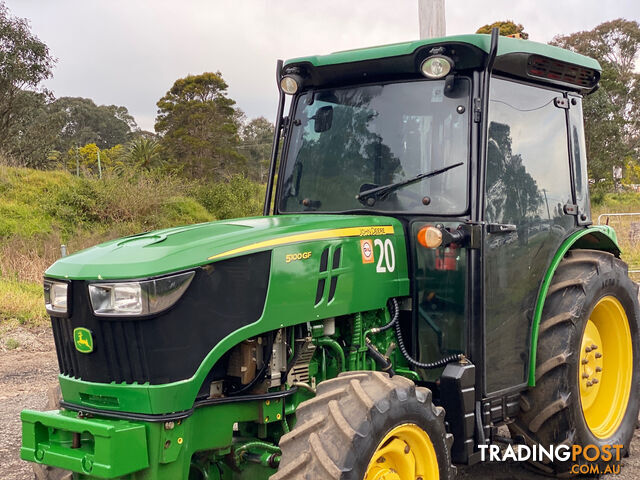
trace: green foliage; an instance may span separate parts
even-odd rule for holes
[[[640,194],[633,192],[624,192],[614,193],[606,192],[604,187],[596,190],[595,194],[599,197],[598,202],[592,201],[592,205],[595,206],[604,213],[613,213],[636,212],[640,212]]]
[[[522,24],[517,24],[511,20],[506,20],[504,21],[497,21],[491,24],[484,25],[477,30],[476,33],[483,34],[491,34],[493,28],[499,28],[499,34],[503,36],[513,36],[524,39],[529,39],[529,33],[524,32],[524,28]]]
[[[42,298],[42,284],[33,282],[25,282],[3,276],[0,276],[0,324],[4,324],[8,320],[12,320],[17,324],[30,326],[40,324],[44,324],[48,318],[46,315]],[[10,344],[10,338],[5,344],[8,349],[16,348],[20,345],[15,340]]]
[[[11,147],[7,143],[11,137],[11,127],[15,120],[20,114],[18,110],[20,93],[25,89],[35,89],[44,80],[51,76],[51,70],[54,64],[54,59],[50,54],[47,46],[31,33],[27,20],[11,16],[4,3],[0,3],[0,150],[10,151]]]
[[[20,345],[19,341],[13,338],[10,338],[6,340],[5,345],[7,349],[8,350],[12,350],[18,348]]]
[[[112,105],[96,105],[93,100],[87,98],[73,97],[61,97],[53,102],[51,106],[52,113],[62,117],[62,124],[58,134],[58,140],[54,147],[61,152],[74,147],[94,143],[101,149],[107,149],[119,144],[126,143],[137,126],[133,118],[125,107]]]
[[[263,183],[267,181],[274,130],[273,124],[264,117],[258,117],[242,125],[240,132],[241,144],[237,147],[240,152],[247,160],[247,172],[251,179]]]
[[[606,178],[611,179],[613,166],[624,164],[626,157],[632,157],[637,163],[640,144],[640,73],[635,71],[635,65],[640,49],[640,24],[635,21],[619,19],[603,23],[589,31],[583,31],[568,35],[554,37],[552,44],[560,46],[597,59],[603,67],[599,90],[585,98],[583,103],[590,176],[596,179]]]
[[[125,147],[122,145],[117,145],[109,149],[100,150],[95,143],[91,143],[79,148],[72,148],[67,151],[65,155],[60,157],[61,163],[64,168],[70,172],[96,176],[99,174],[98,159],[100,159],[100,168],[104,174],[121,165],[126,155]]]
[[[22,90],[16,95],[15,106],[16,114],[9,128],[9,138],[5,145],[5,150],[21,165],[36,168],[49,168],[53,163],[51,157],[61,129],[63,124],[63,117],[58,113],[52,111],[50,102],[52,98],[51,94]]]
[[[163,160],[161,154],[161,146],[159,141],[155,138],[144,136],[139,136],[129,142],[125,156],[126,160],[132,165],[138,168],[149,171],[153,168],[163,165]]]
[[[219,219],[237,218],[251,216],[256,216],[261,214],[265,191],[264,185],[257,184],[246,178],[240,175],[236,175],[231,178],[229,182],[223,182],[215,184],[201,184],[194,189],[194,197],[212,214]]]
[[[167,154],[184,174],[192,178],[229,178],[235,173],[244,172],[246,160],[235,149],[238,143],[238,131],[241,112],[234,108],[235,102],[227,96],[227,85],[219,72],[191,75],[176,81],[168,92],[157,102],[158,110],[155,127],[156,131],[163,135],[161,143]]]

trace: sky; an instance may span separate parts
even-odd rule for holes
[[[207,71],[220,71],[229,86],[228,94],[248,118],[262,116],[274,120],[277,100],[275,77],[276,60],[416,39],[419,35],[417,11],[419,0],[323,0],[319,2],[261,0],[3,0],[13,15],[29,19],[33,33],[48,45],[57,62],[53,77],[44,84],[57,96],[78,96],[91,98],[98,104],[126,106],[141,128],[152,131],[156,114],[156,103],[178,78]],[[509,19],[523,24],[532,41],[548,42],[556,35],[591,29],[602,22],[619,18],[640,21],[640,0],[494,0],[487,2],[469,0],[445,1],[447,35],[473,33],[481,26],[499,20]]]

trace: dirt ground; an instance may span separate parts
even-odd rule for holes
[[[0,343],[0,480],[33,480],[30,464],[19,459],[19,450],[21,441],[20,422],[20,411],[24,409],[43,410],[47,402],[46,393],[49,387],[56,384],[58,368],[50,330],[44,329],[37,331],[20,330],[6,333]],[[531,472],[523,464],[511,463],[487,463],[458,469],[458,480],[541,480],[547,478]],[[640,478],[640,430],[636,430],[629,458],[624,459],[620,475],[601,477],[607,480],[635,480]],[[5,348],[7,338],[15,338],[21,346],[10,351]]]

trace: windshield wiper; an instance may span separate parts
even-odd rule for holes
[[[441,174],[447,171],[462,165],[465,162],[460,162],[433,171],[420,174],[405,180],[382,186],[380,186],[363,191],[356,195],[356,199],[370,206],[374,205],[376,200],[382,198],[388,194],[402,187],[416,182],[425,178],[430,178]]]

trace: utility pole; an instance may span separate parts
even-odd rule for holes
[[[446,35],[445,10],[444,0],[418,0],[418,8],[419,22],[420,38],[423,39],[442,37]]]

